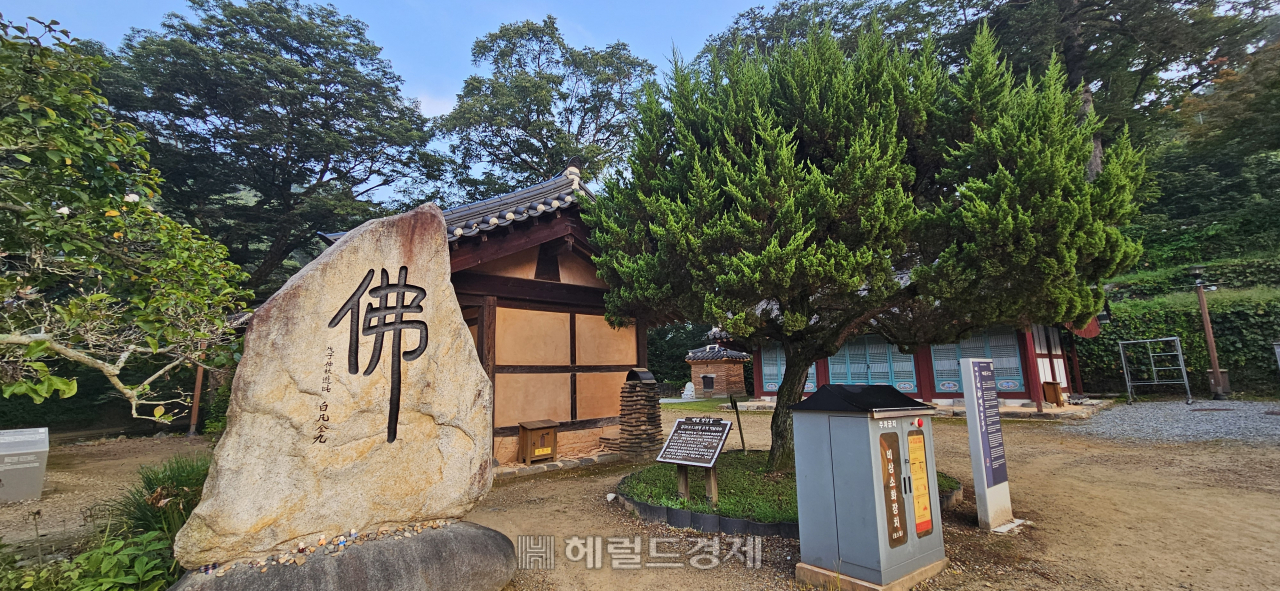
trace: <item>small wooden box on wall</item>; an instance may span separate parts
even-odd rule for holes
[[[519,422],[518,449],[517,461],[529,465],[535,461],[547,459],[555,461],[557,454],[557,430],[559,423],[548,419],[542,420]]]

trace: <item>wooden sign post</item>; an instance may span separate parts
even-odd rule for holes
[[[656,461],[675,464],[677,468],[677,483],[680,496],[685,499],[689,499],[688,466],[694,466],[706,468],[706,494],[712,506],[718,504],[718,481],[715,464],[732,427],[732,422],[710,417],[688,417],[677,420]]]

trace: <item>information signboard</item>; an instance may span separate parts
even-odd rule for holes
[[[42,494],[49,441],[47,428],[24,429],[0,431],[0,503],[5,503],[40,498]]]
[[[980,526],[991,530],[1014,521],[1008,487],[1007,465],[999,411],[999,404],[992,360],[965,358],[960,360],[976,501]]]
[[[990,487],[1008,481],[1006,460],[996,383],[991,361],[975,361],[969,365],[976,391],[977,405],[977,425],[981,434],[981,454],[984,465],[987,486]]]
[[[657,461],[682,465],[709,468],[713,467],[724,445],[731,428],[732,422],[717,418],[703,417],[688,417],[677,420],[661,451],[657,457]]]

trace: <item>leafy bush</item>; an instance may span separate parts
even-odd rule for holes
[[[22,568],[16,567],[12,556],[0,550],[4,557],[0,559],[0,591],[158,591],[172,585],[183,572],[172,558],[171,542],[159,532],[148,532],[132,538],[119,538],[106,535],[99,546],[80,555],[72,560]]]
[[[1117,277],[1108,284],[1108,299],[1113,302],[1126,299],[1149,299],[1157,296],[1190,291],[1189,286],[1192,282],[1186,271],[1186,266],[1181,265],[1157,270],[1140,271]],[[1224,260],[1205,263],[1205,281],[1212,283],[1219,283],[1226,288],[1238,289],[1259,286],[1280,287],[1280,254],[1262,258]]]
[[[122,497],[108,504],[121,521],[126,532],[158,532],[172,539],[183,525],[201,498],[204,482],[207,477],[211,459],[208,454],[193,456],[174,456],[158,466],[142,466],[139,470],[140,483],[128,489]]]
[[[1092,339],[1077,339],[1086,392],[1124,392],[1124,380],[1117,347],[1119,341],[1180,336],[1193,393],[1208,393],[1209,359],[1197,299],[1194,293],[1182,292],[1147,300],[1126,300],[1112,305],[1112,322],[1103,328],[1101,335]],[[1214,332],[1221,368],[1228,371],[1233,390],[1276,395],[1280,390],[1277,380],[1277,364],[1272,343],[1280,339],[1280,288],[1257,287],[1245,290],[1222,290],[1208,293],[1206,297]]]
[[[1232,210],[1212,213],[1186,219],[1176,219],[1157,214],[1140,216],[1129,226],[1123,229],[1124,235],[1142,240],[1144,251],[1139,263],[1159,268],[1230,258],[1247,258],[1280,251],[1280,225],[1274,222],[1280,218],[1280,200],[1251,203]]]

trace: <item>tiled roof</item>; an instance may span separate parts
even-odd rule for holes
[[[549,215],[575,207],[582,198],[593,199],[593,195],[580,179],[578,169],[572,165],[554,178],[520,190],[443,211],[449,242],[465,237],[473,236],[534,217]],[[346,233],[319,234],[326,243],[331,244]]]
[[[685,358],[686,361],[703,361],[736,360],[745,361],[751,358],[749,354],[725,348],[718,345],[710,345],[705,347],[688,351],[688,355]]]

